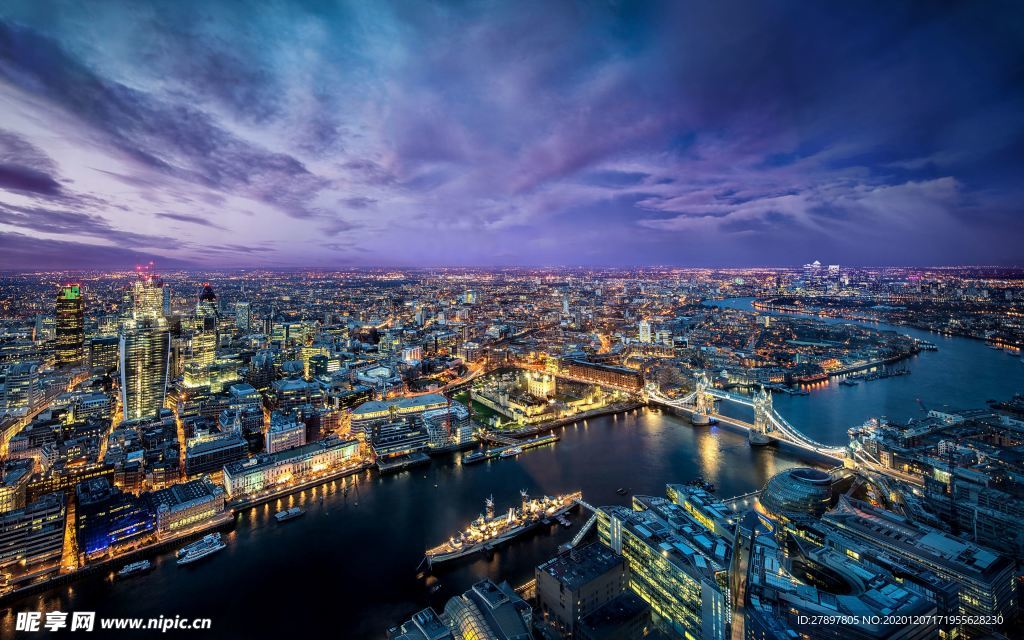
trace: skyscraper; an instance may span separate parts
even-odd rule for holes
[[[201,319],[208,318],[215,318],[218,316],[217,303],[217,297],[212,287],[209,283],[204,283],[203,288],[198,299],[196,309],[196,316]]]
[[[168,375],[170,340],[170,334],[164,321],[144,317],[122,331],[119,342],[121,399],[125,420],[156,417],[164,404]]]
[[[251,303],[247,302],[239,302],[235,304],[236,314],[236,327],[244,331],[248,331],[251,327]]]
[[[133,320],[150,319],[164,319],[164,293],[165,289],[163,281],[160,277],[149,271],[143,271],[132,287],[132,316]]]
[[[56,355],[57,365],[61,367],[78,366],[84,364],[84,301],[79,283],[62,285],[56,300]]]
[[[133,285],[133,307],[132,318],[126,321],[121,331],[119,340],[120,384],[124,420],[157,417],[164,404],[170,363],[170,334],[163,311],[163,281],[156,275],[145,271]]]

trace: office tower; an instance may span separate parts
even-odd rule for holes
[[[135,321],[123,329],[119,341],[121,401],[125,420],[158,417],[165,399],[170,358],[170,334],[161,315],[161,319],[143,318]]]
[[[5,382],[3,386],[3,406],[6,411],[11,411],[17,409],[32,409],[42,398],[42,389],[40,385],[39,362],[20,362],[14,364],[8,369]]]
[[[132,319],[136,320],[149,319],[161,319],[165,318],[164,309],[164,295],[165,288],[163,280],[155,274],[144,270],[132,285]]]
[[[217,297],[210,283],[204,283],[203,288],[199,296],[196,308],[196,316],[201,319],[206,318],[215,318],[219,315],[217,308]]]
[[[105,336],[91,339],[89,342],[89,366],[92,368],[101,368],[107,371],[113,371],[118,367],[119,355],[119,338],[116,336]]]
[[[212,330],[206,330],[197,332],[191,336],[190,345],[190,356],[188,360],[188,364],[204,368],[208,367],[213,364],[216,354],[216,333]]]
[[[630,588],[653,609],[661,626],[673,637],[699,638],[703,640],[725,640],[730,619],[728,568],[731,560],[729,547],[718,539],[707,535],[707,530],[682,507],[662,498],[634,496],[635,511],[622,506],[603,507],[597,510],[599,540],[624,558],[628,572]]]
[[[63,547],[66,515],[64,493],[49,493],[19,509],[0,514],[0,569],[5,573],[15,573],[40,564],[59,560]]]
[[[56,300],[56,359],[58,367],[72,367],[84,364],[84,301],[79,283],[62,285]]]
[[[240,302],[235,304],[236,314],[236,327],[243,331],[249,331],[251,327],[251,303],[247,302]]]
[[[171,296],[172,292],[170,286],[165,284],[162,288],[162,311],[165,316],[171,316]]]
[[[652,328],[650,322],[645,319],[640,321],[639,326],[639,333],[638,338],[641,343],[650,343],[652,340]]]

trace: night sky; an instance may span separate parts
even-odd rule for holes
[[[4,2],[0,3],[0,269],[125,267],[150,258],[167,267],[264,267],[576,265],[787,266],[813,261],[853,265],[1024,264],[1024,4],[1017,2],[814,2],[683,0],[671,2],[330,2]]]

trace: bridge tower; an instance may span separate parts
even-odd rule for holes
[[[773,411],[773,406],[771,394],[762,386],[759,391],[755,393],[753,397],[754,419],[754,424],[748,433],[748,440],[751,445],[763,446],[770,443],[770,439],[767,434],[773,430],[771,418]]]
[[[697,376],[696,383],[695,408],[691,416],[691,423],[696,426],[705,426],[712,423],[712,415],[715,411],[714,398],[709,392],[712,384],[706,373],[702,373]]]

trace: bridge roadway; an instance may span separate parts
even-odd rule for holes
[[[817,442],[802,434],[775,410],[768,416],[774,429],[765,435],[775,439],[836,460],[843,460],[846,456],[846,448],[826,445]],[[649,399],[657,403],[692,413],[696,408],[693,403],[696,397],[696,391],[680,399],[671,399],[654,389],[647,389]],[[729,401],[748,406],[753,406],[753,399],[717,389],[710,389],[707,393],[717,399]],[[715,414],[718,420],[746,430],[752,429],[754,425],[744,421],[719,414]]]

